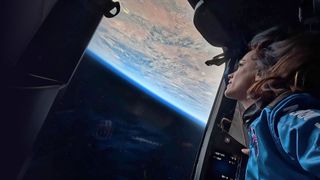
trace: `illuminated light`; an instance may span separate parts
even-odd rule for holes
[[[224,140],[224,142],[228,144],[229,142],[230,144],[230,138],[226,137]]]
[[[224,175],[221,175],[221,178],[224,179],[229,179],[229,177]],[[230,179],[232,179],[231,177]]]
[[[218,152],[214,152],[215,154],[220,156],[225,157],[225,154]]]
[[[231,156],[232,161],[233,160],[237,160],[237,158],[233,156]]]
[[[233,164],[234,166],[235,162],[233,161],[228,161],[229,164]]]
[[[218,160],[222,160],[222,158],[215,156],[212,157]]]

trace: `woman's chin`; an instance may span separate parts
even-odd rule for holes
[[[232,93],[233,92],[230,92],[227,88],[224,93],[225,97],[229,98],[230,99],[235,99]]]

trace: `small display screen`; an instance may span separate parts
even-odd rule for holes
[[[239,165],[241,162],[241,157],[230,154],[222,153],[223,152],[214,151],[212,155],[211,161],[210,170],[208,173],[208,179],[220,179],[231,180],[235,180],[237,176],[237,172]]]

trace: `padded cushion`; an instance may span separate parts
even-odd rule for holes
[[[203,3],[198,4],[199,0],[189,0],[190,5],[195,8],[194,21],[195,26],[205,39],[211,44],[215,46],[226,47],[237,47],[240,45],[246,45],[255,34],[273,26],[288,23],[296,23],[298,20],[298,14],[299,0],[270,0],[266,1],[260,0],[203,0]]]

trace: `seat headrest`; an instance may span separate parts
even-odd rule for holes
[[[195,10],[194,21],[195,26],[204,38],[212,45],[222,47],[235,47],[241,45],[246,45],[255,34],[273,26],[288,23],[298,22],[298,16],[299,0],[270,0],[266,1],[248,0],[188,0],[191,5]]]

